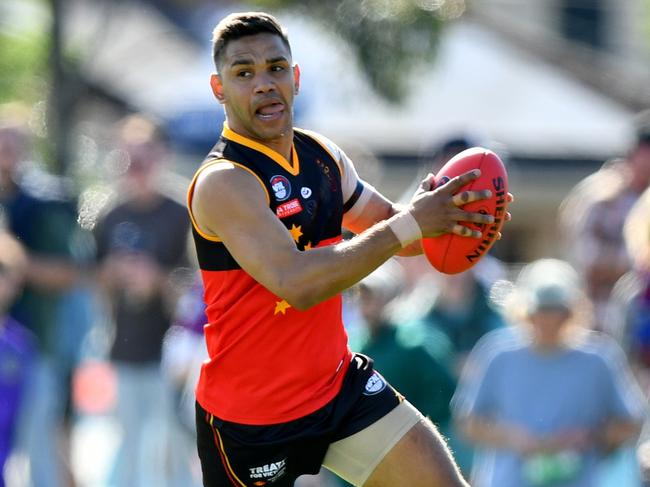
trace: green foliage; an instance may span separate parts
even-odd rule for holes
[[[18,100],[29,103],[35,102],[43,99],[44,91],[47,87],[48,68],[47,63],[48,44],[47,37],[42,34],[23,34],[19,36],[13,35],[0,31],[0,103]]]
[[[350,44],[362,69],[368,77],[373,88],[382,96],[391,102],[399,102],[406,96],[406,80],[415,67],[434,58],[441,28],[444,20],[462,15],[465,5],[463,0],[282,0],[255,0],[259,7],[275,10],[288,8],[297,9],[321,22],[334,31]]]

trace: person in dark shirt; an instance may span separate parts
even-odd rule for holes
[[[27,255],[24,288],[9,311],[9,315],[35,334],[37,347],[26,390],[17,435],[19,446],[31,458],[29,475],[33,484],[42,487],[60,487],[72,475],[67,465],[68,452],[61,453],[61,445],[67,443],[70,407],[70,378],[75,365],[83,334],[80,330],[85,326],[76,314],[72,320],[65,321],[60,318],[67,310],[65,301],[79,283],[81,259],[77,242],[82,241],[82,232],[77,223],[75,202],[61,179],[45,172],[29,162],[30,144],[28,125],[29,110],[21,105],[12,103],[0,106],[0,210],[7,229],[19,240]]]
[[[161,192],[159,177],[166,151],[164,139],[155,125],[143,117],[134,114],[120,123],[119,141],[120,149],[129,160],[120,193],[121,199],[100,218],[95,229],[100,282],[114,327],[114,337],[110,357],[116,368],[118,383],[118,397],[117,416],[123,431],[122,445],[115,469],[116,485],[123,487],[135,485],[144,465],[138,459],[143,443],[147,421],[165,417],[169,411],[169,397],[160,369],[163,338],[171,323],[177,290],[172,282],[175,271],[187,265],[186,252],[189,224],[189,218],[185,207]]]
[[[397,298],[400,269],[398,265],[383,265],[359,283],[359,306],[364,325],[364,332],[356,344],[358,351],[371,357],[384,377],[392,384],[413,404],[446,434],[451,416],[450,403],[457,383],[452,371],[452,347],[445,335],[418,323],[399,324],[394,322],[397,317],[387,311],[392,300]]]

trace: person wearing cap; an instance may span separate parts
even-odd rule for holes
[[[624,157],[606,162],[601,169],[582,180],[572,189],[560,206],[559,223],[566,242],[567,257],[584,277],[586,284],[586,291],[594,306],[594,328],[615,334],[617,330],[611,330],[606,319],[612,290],[617,281],[632,268],[632,263],[624,241],[623,228],[626,217],[643,192],[650,186],[650,109],[637,115],[633,121],[634,135],[630,149]]]
[[[596,485],[600,463],[604,456],[637,437],[645,414],[645,400],[628,367],[625,356],[615,341],[607,335],[589,330],[580,277],[567,262],[543,258],[524,267],[506,304],[508,314],[517,324],[507,332],[498,330],[487,335],[473,349],[452,402],[453,413],[460,429],[478,448],[472,474],[473,486],[522,487],[552,485],[575,487]]]

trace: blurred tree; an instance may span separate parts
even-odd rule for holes
[[[61,13],[63,0],[11,0],[3,4],[0,12],[5,16],[0,18],[0,103],[11,101],[18,101],[35,108],[33,124],[39,143],[43,141],[43,146],[38,148],[43,160],[55,173],[64,174],[69,156],[69,136],[74,107],[73,103],[79,87],[73,84],[66,77],[67,72],[64,68],[64,57],[62,51]]]
[[[46,100],[49,95],[51,78],[48,68],[48,61],[50,46],[50,38],[46,30],[48,20],[38,0],[6,1],[0,3],[0,103],[17,102],[33,109],[29,123],[36,136],[33,140],[32,149],[40,156],[49,150],[46,138]]]
[[[262,8],[279,9],[289,8],[300,11],[331,28],[349,43],[374,89],[387,100],[397,103],[404,99],[408,88],[406,81],[416,67],[433,59],[441,30],[444,21],[458,17],[465,11],[465,0],[252,0]]]
[[[41,33],[29,33],[18,35],[0,30],[0,103],[19,100],[28,103],[34,103],[43,99],[43,91],[47,84],[47,74],[46,67],[48,51],[48,38]]]
[[[51,156],[54,171],[59,174],[65,174],[70,158],[70,135],[73,122],[73,115],[78,99],[78,87],[73,82],[72,72],[65,62],[63,51],[63,0],[48,0],[52,16],[50,31],[49,65],[52,87],[49,98],[48,107],[48,132],[52,152]]]

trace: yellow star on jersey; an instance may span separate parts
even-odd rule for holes
[[[295,242],[298,242],[299,238],[303,235],[300,224],[296,228],[296,224],[292,224],[292,226],[290,230],[289,231],[291,234]]]
[[[281,300],[281,301],[276,302],[275,310],[274,311],[274,315],[278,314],[279,313],[286,314],[286,310],[292,306],[285,300]]]
[[[308,242],[308,243],[304,245],[304,250],[309,250],[313,247],[312,246],[311,242]]]

